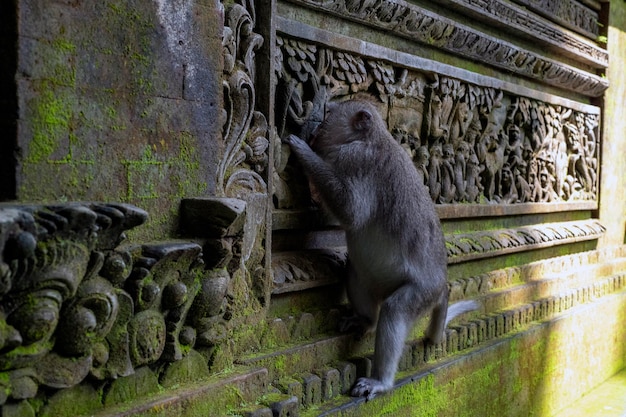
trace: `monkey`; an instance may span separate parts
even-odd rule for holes
[[[289,145],[307,176],[314,185],[324,208],[338,220],[346,235],[349,270],[346,286],[348,298],[356,315],[353,324],[364,331],[376,331],[371,377],[360,377],[350,391],[352,396],[369,399],[392,388],[406,338],[416,320],[430,311],[431,318],[424,337],[431,343],[437,344],[442,341],[447,323],[455,316],[479,308],[475,301],[464,301],[448,306],[447,253],[441,225],[428,191],[409,156],[387,130],[386,125],[373,103],[360,99],[327,104],[326,117],[313,134],[313,149],[302,139],[294,135],[287,136],[283,141]]]

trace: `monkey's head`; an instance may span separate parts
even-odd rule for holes
[[[365,141],[378,140],[388,134],[385,123],[374,105],[366,101],[360,100],[352,100],[348,101],[327,103],[326,107],[326,112],[324,120],[312,134],[310,140],[311,147],[316,151],[324,151],[330,147],[344,144],[356,141]]]

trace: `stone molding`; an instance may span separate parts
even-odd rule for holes
[[[605,229],[599,221],[591,219],[579,221],[540,224],[529,226],[453,234],[446,234],[445,238],[449,264],[454,264],[515,253],[598,239],[604,234]],[[345,274],[345,267],[347,256],[344,248],[327,249],[307,250],[275,253],[272,260],[272,275],[274,286],[272,294],[279,294],[343,282],[342,278]]]
[[[448,253],[448,262],[452,264],[494,256],[500,256],[518,252],[544,248],[565,244],[598,239],[604,234],[605,229],[598,220],[589,220],[544,224],[504,229],[457,234],[446,234],[446,245]]]
[[[541,0],[512,0],[515,2],[552,20],[593,39],[598,35],[599,29],[599,16],[596,10],[600,7],[599,3],[592,0],[585,0],[581,1],[575,0],[561,0],[557,1]],[[595,3],[595,10],[581,3]]]
[[[600,69],[608,67],[608,52],[594,42],[598,35],[598,13],[593,13],[582,20],[593,22],[593,33],[589,32],[591,41],[585,40],[564,30],[541,17],[528,12],[528,10],[512,3],[499,0],[492,1],[476,0],[445,0],[440,3],[459,9],[463,13],[467,13],[491,24],[537,42],[575,60]],[[520,1],[521,4],[531,3]],[[564,12],[566,19],[568,14]],[[562,4],[567,2],[557,2]]]
[[[393,34],[417,42],[480,62],[559,88],[579,93],[587,96],[598,97],[608,88],[608,80],[592,73],[569,65],[492,36],[403,0],[389,0],[372,3],[354,3],[343,0],[329,0],[321,3],[309,0],[294,0],[296,3]]]

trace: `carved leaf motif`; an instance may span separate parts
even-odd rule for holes
[[[232,192],[233,184],[242,180],[235,178],[229,178],[237,167],[238,176],[241,177],[244,170],[250,171],[246,176],[249,183],[260,181],[259,185],[251,189],[266,189],[265,182],[253,169],[264,170],[267,165],[266,147],[262,150],[263,155],[259,153],[258,140],[261,133],[258,129],[250,131],[252,122],[259,119],[258,114],[255,118],[255,88],[254,84],[255,64],[255,52],[263,43],[263,37],[257,34],[253,30],[255,24],[253,10],[248,10],[253,4],[240,5],[235,4],[228,7],[226,14],[227,27],[225,28],[223,41],[225,56],[230,56],[229,65],[224,68],[225,79],[223,83],[224,93],[225,122],[223,128],[223,137],[225,145],[224,154],[218,166],[217,181],[219,191],[224,195]],[[250,140],[253,147],[245,144],[245,140]],[[294,65],[300,65],[298,61],[293,61]],[[252,166],[243,166],[244,162]],[[266,127],[263,136],[267,134]]]

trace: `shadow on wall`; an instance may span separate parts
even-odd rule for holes
[[[0,104],[0,129],[3,133],[3,138],[0,142],[0,182],[0,201],[8,201],[16,198],[16,179],[15,172],[16,168],[17,128],[17,88],[15,76],[17,69],[17,21],[13,18],[16,13],[17,2],[11,1],[0,2],[0,50],[4,54],[0,64]]]

